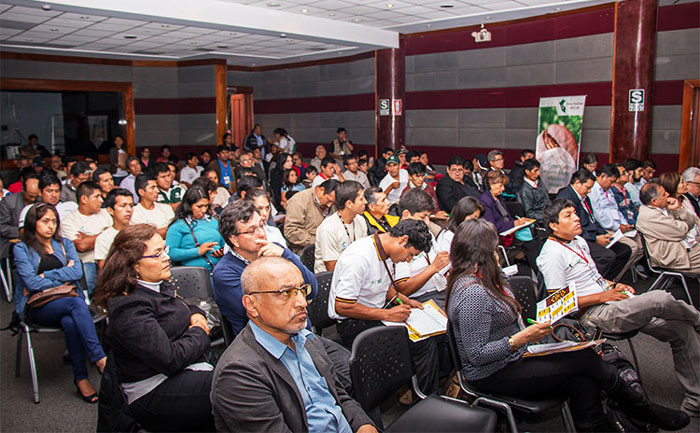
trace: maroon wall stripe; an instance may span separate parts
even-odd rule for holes
[[[496,23],[488,28],[492,35],[492,42],[476,44],[470,33],[478,28],[472,27],[461,28],[452,32],[438,32],[406,37],[406,55],[416,55],[421,54],[497,47],[539,42],[614,32],[614,7],[609,8],[582,12],[552,17],[545,17],[535,20],[522,22],[510,23],[500,26]]]
[[[344,95],[300,98],[263,100],[258,100],[254,102],[254,114],[261,114],[324,112],[364,111],[375,109],[374,93],[365,93],[367,94]]]
[[[134,107],[136,115],[155,115],[202,114],[216,114],[216,97],[201,97],[199,98],[144,98],[134,99]]]
[[[657,22],[657,31],[665,31],[685,29],[700,28],[700,2],[694,3],[690,3],[660,7],[658,11]]]

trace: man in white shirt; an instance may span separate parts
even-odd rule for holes
[[[328,156],[323,158],[318,176],[315,177],[312,183],[312,187],[316,187],[324,182],[329,179],[333,179],[342,182],[345,180],[344,176],[340,173],[340,169],[335,160],[332,156]]]
[[[619,171],[614,164],[606,164],[598,169],[596,181],[588,196],[591,200],[593,212],[601,226],[610,234],[614,234],[618,229],[623,233],[627,233],[634,230],[634,224],[630,224],[619,208],[613,192],[611,188],[616,181],[619,175]],[[618,242],[628,246],[631,251],[631,255],[624,267],[614,279],[619,280],[643,255],[640,237],[636,233],[634,237],[623,236]]]
[[[112,217],[113,221],[113,225],[98,235],[95,244],[95,259],[97,263],[98,269],[102,269],[114,239],[121,229],[129,225],[132,217],[134,207],[133,198],[128,190],[121,188],[115,188],[108,193],[105,202],[105,208]]]
[[[344,180],[351,180],[356,181],[360,183],[365,190],[371,187],[370,183],[365,173],[359,170],[358,158],[354,155],[345,155],[343,159],[343,163],[347,170],[343,174]]]
[[[135,189],[134,185],[135,179],[142,171],[142,167],[138,157],[130,157],[127,161],[127,168],[129,175],[124,178],[121,182],[119,186],[130,191],[134,200],[135,205],[139,201],[139,197]]]
[[[425,222],[407,219],[401,221],[388,232],[362,238],[349,246],[339,257],[333,274],[329,296],[328,311],[330,317],[339,321],[337,329],[346,347],[351,347],[356,336],[364,330],[377,326],[383,326],[381,321],[396,322],[403,322],[409,317],[412,308],[423,308],[420,302],[409,298],[395,290],[393,272],[394,264],[412,260],[414,256],[430,250],[431,235]],[[410,342],[411,353],[420,389],[428,395],[437,390],[439,375],[439,361],[436,339],[432,337],[419,342]]]
[[[103,200],[98,184],[92,181],[87,181],[80,184],[77,189],[76,194],[78,201],[78,209],[66,217],[61,223],[61,236],[73,241],[84,268],[88,293],[91,294],[95,286],[97,274],[97,267],[94,255],[95,242],[98,235],[112,225],[112,218],[102,206]]]
[[[430,251],[421,253],[408,262],[396,263],[395,280],[399,292],[422,303],[432,299],[442,308],[444,308],[447,281],[444,275],[450,268],[449,251],[438,251],[436,240],[431,232]],[[411,189],[402,196],[399,205],[402,220],[408,219],[422,221],[430,226],[430,215],[434,208],[433,198],[423,190]]]
[[[581,225],[572,202],[564,199],[555,199],[544,211],[545,224],[551,236],[545,243],[537,260],[537,264],[543,275],[547,290],[551,292],[574,284],[580,308],[577,317],[585,328],[592,331],[597,329],[611,333],[643,332],[671,345],[676,373],[686,393],[681,409],[687,413],[697,416],[700,405],[700,336],[696,329],[700,326],[700,312],[686,303],[675,299],[670,293],[659,289],[635,296],[633,287],[604,279],[599,273],[591,256],[587,242],[581,236]]]
[[[138,224],[142,223],[154,225],[164,239],[165,238],[168,226],[175,216],[173,210],[169,205],[157,202],[159,192],[155,177],[148,174],[142,174],[136,177],[135,187],[140,198],[139,204],[134,207],[134,211],[131,220],[131,224]]]
[[[327,157],[327,151],[325,146],[321,145],[317,145],[315,149],[315,157],[311,159],[310,164],[311,165],[315,166],[316,168],[320,170],[322,160]]]
[[[401,193],[405,188],[409,181],[409,176],[407,171],[400,168],[400,162],[398,156],[393,155],[387,159],[385,167],[387,173],[378,186],[384,191],[387,196],[388,201],[392,204],[398,203],[400,199]]]
[[[314,274],[334,270],[338,259],[343,251],[356,240],[367,236],[367,227],[364,219],[361,215],[364,211],[366,203],[363,186],[357,181],[346,181],[339,184],[336,193],[336,205],[339,210],[327,216],[316,230]]]
[[[199,177],[203,169],[203,168],[198,165],[199,161],[198,156],[194,153],[191,152],[186,154],[186,166],[181,170],[180,175],[180,182],[189,188],[194,180]]]

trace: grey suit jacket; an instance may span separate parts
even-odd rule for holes
[[[695,226],[695,216],[682,208],[675,211],[670,211],[668,216],[664,215],[659,209],[650,207],[646,205],[642,205],[639,210],[636,228],[644,235],[650,257],[653,265],[659,266],[671,269],[686,269],[691,267],[688,252],[681,242],[689,231]]]
[[[24,198],[21,192],[9,195],[0,200],[0,258],[8,257],[11,244],[9,240],[19,238],[19,217],[22,210],[25,206]]]
[[[251,329],[249,323],[226,350],[220,359],[215,370],[210,395],[217,431],[254,432],[308,432],[308,424],[303,399],[292,377],[282,362],[274,357],[257,342]],[[326,380],[328,387],[354,432],[363,424],[373,424],[357,402],[347,394],[335,375],[333,366],[321,342],[317,339],[309,339],[305,346],[319,372]]]

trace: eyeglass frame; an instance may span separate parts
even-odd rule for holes
[[[161,251],[156,254],[141,256],[140,260],[141,259],[150,258],[161,258],[161,255],[164,253],[169,256],[169,246],[166,245]]]
[[[248,295],[259,294],[286,294],[289,296],[286,301],[296,298],[296,294],[293,298],[290,294],[291,291],[296,290],[298,295],[299,291],[305,288],[304,294],[304,298],[309,295],[312,291],[312,286],[308,282],[297,287],[295,287],[270,291],[254,291],[246,294]]]
[[[253,234],[259,230],[263,232],[264,233],[266,233],[265,229],[265,225],[266,225],[263,221],[261,224],[251,229],[244,231],[240,231],[236,236]]]

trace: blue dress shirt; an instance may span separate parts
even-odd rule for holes
[[[629,224],[625,216],[620,210],[611,187],[606,192],[597,181],[595,183],[589,195],[595,216],[602,227],[609,230],[618,230],[621,224]]]
[[[317,370],[310,355],[304,346],[306,340],[314,338],[313,334],[305,328],[297,334],[291,336],[295,350],[284,344],[263,330],[251,321],[250,326],[257,342],[262,346],[273,356],[282,362],[292,377],[303,399],[309,429],[309,433],[324,432],[352,433],[352,429],[330,391],[324,378]]]

